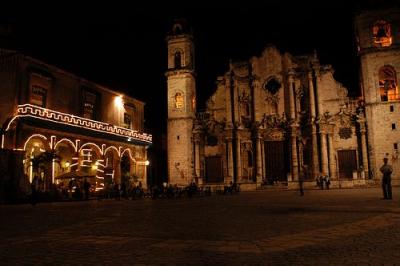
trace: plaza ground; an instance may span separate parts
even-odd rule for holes
[[[209,265],[222,264],[245,265],[362,264],[395,264],[400,262],[400,187],[393,188],[394,200],[382,200],[380,188],[328,190],[306,190],[304,198],[296,191],[279,191],[269,190],[253,192],[243,192],[237,195],[215,195],[207,197],[168,199],[113,200],[47,203],[40,203],[36,206],[26,205],[0,205],[0,264],[6,265],[23,264],[60,264],[64,265],[83,264],[180,264]]]

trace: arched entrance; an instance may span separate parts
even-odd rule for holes
[[[74,143],[70,140],[66,138],[64,138],[55,143],[54,150],[57,156],[58,163],[54,163],[53,166],[54,181],[57,186],[62,190],[62,189],[67,187],[70,180],[71,176],[68,177],[68,174],[77,169],[76,151],[76,147]]]
[[[38,189],[44,191],[48,189],[52,181],[51,172],[52,167],[53,155],[50,148],[48,138],[43,135],[35,134],[30,136],[24,144],[24,148],[25,154],[23,162],[24,168],[24,172],[28,177],[30,183],[36,177],[39,179],[38,184],[39,185]]]

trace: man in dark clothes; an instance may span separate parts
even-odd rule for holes
[[[86,178],[84,180],[84,185],[85,199],[88,200],[89,198],[90,183],[88,182]]]
[[[381,171],[383,175],[382,180],[382,186],[384,198],[382,199],[392,199],[392,194],[391,179],[391,175],[393,171],[392,166],[388,164],[388,158],[384,158],[384,163],[380,170]]]

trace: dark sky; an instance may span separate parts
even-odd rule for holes
[[[212,94],[217,75],[221,75],[228,69],[229,59],[246,59],[253,55],[260,55],[266,44],[273,43],[280,49],[294,54],[311,53],[316,49],[323,64],[332,64],[335,70],[335,77],[353,92],[358,92],[358,65],[355,55],[352,16],[357,5],[350,1],[346,4],[341,2],[332,2],[328,7],[325,2],[293,4],[286,1],[280,1],[276,3],[253,6],[236,6],[228,3],[218,7],[207,5],[195,8],[178,8],[173,5],[158,8],[127,6],[105,6],[100,11],[91,8],[78,11],[72,7],[64,9],[62,13],[44,11],[36,12],[1,12],[1,21],[3,25],[11,24],[12,34],[2,34],[0,46],[17,50],[96,82],[127,93],[147,103],[146,114],[146,124],[152,132],[162,130],[166,117],[166,79],[164,75],[166,68],[166,47],[165,36],[174,18],[187,18],[194,30],[196,49],[197,88],[199,106],[203,108],[205,100]]]

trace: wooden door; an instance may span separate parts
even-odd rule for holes
[[[339,150],[338,153],[339,173],[339,178],[353,179],[353,171],[357,171],[357,164],[356,151],[354,150]]]
[[[272,180],[287,181],[286,175],[287,169],[287,158],[288,152],[285,153],[285,141],[265,141],[265,161],[266,177],[268,180]]]
[[[224,181],[223,173],[222,160],[221,156],[209,156],[211,157],[206,157],[206,182],[209,183],[223,183]]]

